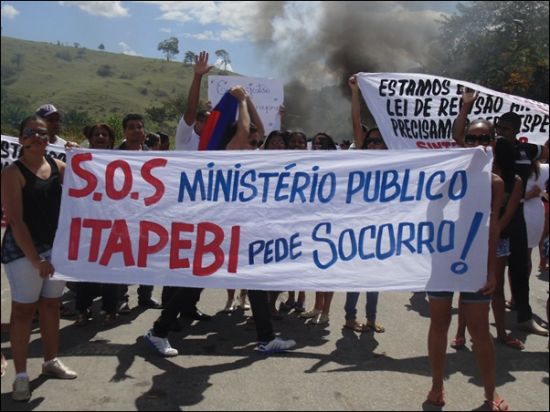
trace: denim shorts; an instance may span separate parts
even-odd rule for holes
[[[491,295],[485,295],[481,293],[477,292],[460,292],[460,296],[459,298],[460,302],[467,303],[476,303],[491,302]],[[426,292],[430,299],[436,299],[440,300],[451,299],[453,298],[454,292],[448,292],[445,291],[441,292]]]
[[[497,258],[504,257],[506,257],[510,255],[510,243],[509,238],[503,238],[505,239],[500,239],[497,246],[496,255]]]
[[[5,270],[10,286],[11,297],[12,301],[20,303],[28,304],[37,302],[41,297],[48,298],[58,298],[62,296],[66,281],[54,280],[50,278],[42,278],[39,274],[38,270],[34,267],[28,258],[23,257],[4,264]],[[51,249],[40,254],[42,258],[50,260],[51,256]]]

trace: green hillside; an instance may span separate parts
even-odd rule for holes
[[[86,121],[96,122],[110,120],[111,124],[128,113],[147,114],[146,109],[154,107],[165,107],[165,118],[157,116],[156,122],[147,117],[146,128],[155,131],[161,128],[171,135],[175,134],[175,129],[179,113],[183,112],[189,85],[193,76],[193,68],[180,62],[168,62],[164,60],[130,56],[101,51],[1,37],[1,61],[2,133],[13,133],[18,122],[42,104],[52,103],[66,114],[65,134],[81,140],[80,132]],[[206,80],[200,94],[206,99]],[[219,74],[217,69],[212,69],[211,74]]]

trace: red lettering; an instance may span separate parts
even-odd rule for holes
[[[88,261],[93,262],[97,261],[99,253],[99,249],[101,241],[102,231],[103,229],[107,229],[111,227],[113,223],[109,220],[89,219],[84,219],[82,227],[86,228],[90,228],[92,231],[90,241],[90,245]]]
[[[97,179],[95,175],[89,171],[81,167],[81,163],[92,160],[93,157],[91,153],[83,153],[81,154],[77,154],[72,157],[71,164],[72,169],[75,175],[79,177],[84,180],[87,184],[82,188],[78,189],[74,188],[70,188],[68,192],[69,196],[78,198],[87,196],[93,192],[97,186]]]
[[[78,260],[78,254],[80,242],[81,224],[81,218],[72,218],[70,228],[69,244],[68,259],[71,260]]]
[[[104,266],[108,265],[113,254],[122,252],[125,266],[133,266],[135,263],[132,253],[131,241],[126,221],[121,219],[122,220],[115,220],[110,235],[99,263]]]
[[[144,199],[144,204],[147,206],[151,205],[159,201],[165,192],[165,188],[163,182],[152,175],[151,172],[152,169],[158,167],[164,167],[167,163],[167,159],[156,158],[158,159],[152,159],[146,162],[143,166],[141,170],[141,174],[144,180],[148,183],[155,188],[155,193],[152,195]]]
[[[131,169],[129,165],[126,161],[122,160],[117,160],[108,164],[106,169],[105,184],[105,191],[108,197],[114,200],[118,200],[122,199],[128,195],[132,188],[132,181],[133,181]],[[123,185],[120,190],[116,190],[114,183],[114,175],[117,169],[120,169],[123,173],[124,176],[123,181]]]
[[[197,234],[195,251],[193,263],[193,274],[197,276],[205,276],[210,275],[217,271],[222,265],[224,261],[224,253],[220,246],[224,239],[224,233],[221,227],[212,223],[206,222],[202,222],[197,225]],[[209,253],[214,254],[214,262],[207,266],[203,266],[203,256]],[[211,233],[215,236],[209,244],[205,243],[207,233]]]
[[[179,254],[180,249],[191,249],[192,244],[190,239],[180,239],[180,232],[187,232],[192,233],[194,230],[194,225],[185,223],[181,223],[173,222],[171,228],[171,234],[170,257],[170,269],[187,268],[191,267],[188,258],[180,259]]]
[[[231,237],[229,253],[228,270],[229,273],[236,273],[238,268],[239,242],[240,244],[240,226],[233,226],[231,230]]]
[[[168,232],[162,225],[148,221],[140,221],[140,229],[138,253],[138,267],[147,267],[147,258],[149,254],[157,253],[164,248],[168,241]],[[156,244],[149,244],[149,233],[152,232],[154,233],[160,238]]]

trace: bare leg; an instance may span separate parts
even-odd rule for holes
[[[40,315],[39,317],[42,340],[43,352],[45,361],[48,361],[56,357],[58,353],[59,339],[60,298],[47,298],[41,297],[39,301],[39,311]]]
[[[505,276],[506,257],[501,257],[497,258],[497,262],[495,270],[496,278],[496,285],[491,304],[495,321],[498,339],[503,339],[506,337],[505,316],[504,282]]]
[[[322,308],[322,313],[326,315],[329,315],[330,309],[331,304],[334,293],[335,292],[323,292],[324,294],[324,302]]]
[[[441,393],[443,390],[444,368],[446,355],[447,337],[449,327],[451,320],[451,309],[452,299],[435,299],[429,298],[430,314],[430,326],[428,336],[428,354],[432,371],[432,386],[431,391],[435,393]]]
[[[12,301],[11,317],[10,322],[10,338],[13,360],[16,373],[26,372],[26,367],[28,352],[28,348],[32,324],[32,319],[37,307],[37,303],[25,304]],[[42,312],[39,316],[42,317]]]
[[[484,386],[486,399],[490,401],[498,399],[495,389],[496,367],[495,351],[491,334],[489,332],[489,323],[488,318],[489,306],[487,302],[482,302],[478,303],[468,303],[464,304],[468,328],[473,340],[473,349],[480,371]]]

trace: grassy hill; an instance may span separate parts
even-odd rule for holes
[[[139,113],[146,116],[145,129],[152,131],[162,130],[174,138],[178,118],[185,109],[188,91],[193,75],[193,68],[179,61],[169,62],[165,60],[130,56],[103,51],[1,37],[1,127],[4,134],[15,134],[20,121],[42,104],[52,103],[64,113],[63,135],[77,141],[81,141],[83,126],[103,121],[113,126],[119,141],[122,133],[121,121],[126,113]],[[327,132],[339,140],[352,137],[349,100],[344,100],[338,86],[332,86],[319,90],[310,90],[297,83],[285,85],[285,112],[284,127],[295,130],[303,130],[309,137],[320,131]],[[207,99],[207,82],[203,81],[201,92],[201,102],[203,106]],[[225,74],[217,69],[212,69],[209,74]]]
[[[78,125],[79,120],[105,121],[123,117],[126,113],[140,113],[146,115],[146,108],[166,106],[181,114],[185,107],[172,107],[184,105],[193,74],[193,68],[180,62],[168,62],[164,60],[130,56],[101,51],[1,37],[1,53],[2,133],[13,133],[18,122],[42,104],[51,103],[68,115],[65,133],[80,139],[80,132],[85,124]],[[152,130],[161,128],[171,135],[175,133],[177,114],[162,122],[146,119],[146,128]],[[201,102],[206,100],[206,80],[201,91]],[[219,74],[217,69],[212,69],[213,74]]]

